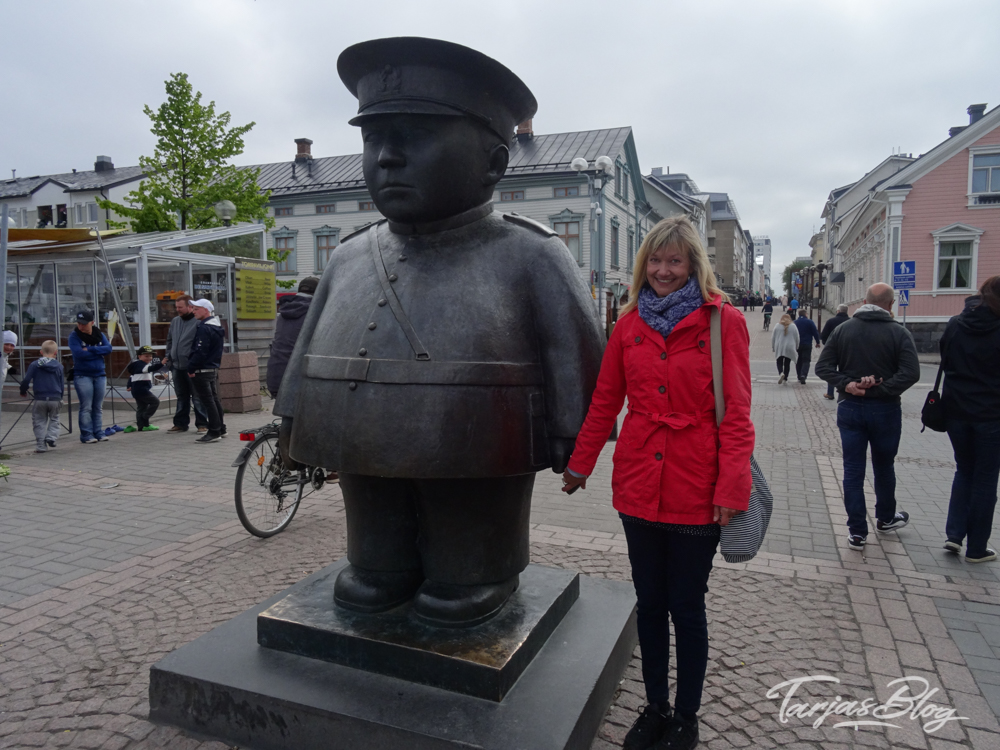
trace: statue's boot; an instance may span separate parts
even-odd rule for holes
[[[509,579],[497,583],[464,585],[425,581],[414,598],[413,611],[419,619],[434,626],[460,628],[469,627],[485,622],[499,613],[508,599],[518,587],[519,576],[515,575]]]
[[[418,570],[398,571],[381,571],[369,570],[349,564],[338,574],[334,588],[334,602],[339,606],[352,611],[364,613],[376,613],[386,611],[405,603],[412,598],[424,580],[422,572]]]

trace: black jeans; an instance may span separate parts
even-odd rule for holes
[[[193,406],[195,414],[195,421],[196,427],[208,427],[208,421],[207,416],[201,402],[192,389],[191,379],[185,370],[173,369],[172,374],[172,379],[177,400],[176,409],[173,420],[173,425],[186,429],[190,426],[190,411]]]
[[[946,534],[949,540],[960,542],[967,537],[967,556],[972,557],[984,556],[989,540],[997,498],[997,485],[1000,474],[1000,421],[975,422],[950,419],[947,424],[947,431],[953,446],[956,463],[956,470],[953,482],[946,525]]]
[[[707,584],[719,538],[716,527],[708,537],[673,531],[669,526],[651,526],[623,516],[622,521],[627,541],[637,602],[637,626],[642,658],[642,671],[648,703],[667,702],[670,641],[669,622],[673,621],[677,659],[677,692],[674,706],[680,712],[693,715],[699,710],[707,664],[709,647],[705,599]]]
[[[812,346],[807,345],[798,349],[798,356],[796,364],[797,377],[800,381],[804,381],[808,377],[811,361]]]
[[[790,371],[791,359],[787,357],[778,357],[776,361],[777,368],[779,375],[783,374],[787,378]]]
[[[223,420],[223,409],[218,395],[217,376],[218,370],[202,370],[192,378],[186,372],[183,377],[188,377],[195,397],[200,400],[207,416],[208,435],[218,436],[226,432],[226,427]]]
[[[154,415],[158,408],[160,402],[159,398],[151,393],[134,394],[134,398],[137,406],[136,413],[137,426],[140,429],[150,425],[149,419]]]

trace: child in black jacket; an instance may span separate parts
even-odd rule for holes
[[[149,425],[149,419],[157,411],[160,401],[151,391],[153,380],[153,373],[163,368],[163,363],[158,359],[154,359],[154,350],[149,346],[141,346],[137,352],[137,359],[129,364],[127,370],[131,374],[126,388],[132,393],[137,405],[137,428],[127,427],[125,432],[144,431],[154,431],[160,428]]]

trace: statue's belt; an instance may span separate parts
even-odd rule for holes
[[[426,384],[494,386],[543,386],[544,380],[541,365],[536,363],[479,362],[453,362],[430,360],[400,360],[339,357],[305,354],[304,373],[307,378],[393,384]]]

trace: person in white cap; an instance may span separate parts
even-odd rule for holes
[[[187,370],[193,390],[205,409],[208,420],[208,431],[196,441],[204,443],[215,442],[224,437],[226,433],[221,402],[218,395],[217,376],[224,348],[224,332],[218,317],[214,315],[214,306],[208,299],[192,300],[194,313],[199,322],[188,358]]]
[[[11,366],[8,361],[9,355],[15,351],[18,343],[18,339],[17,334],[12,331],[3,331],[3,350],[0,356],[0,370],[2,370],[2,377],[0,377],[0,382],[5,381],[8,372]]]

